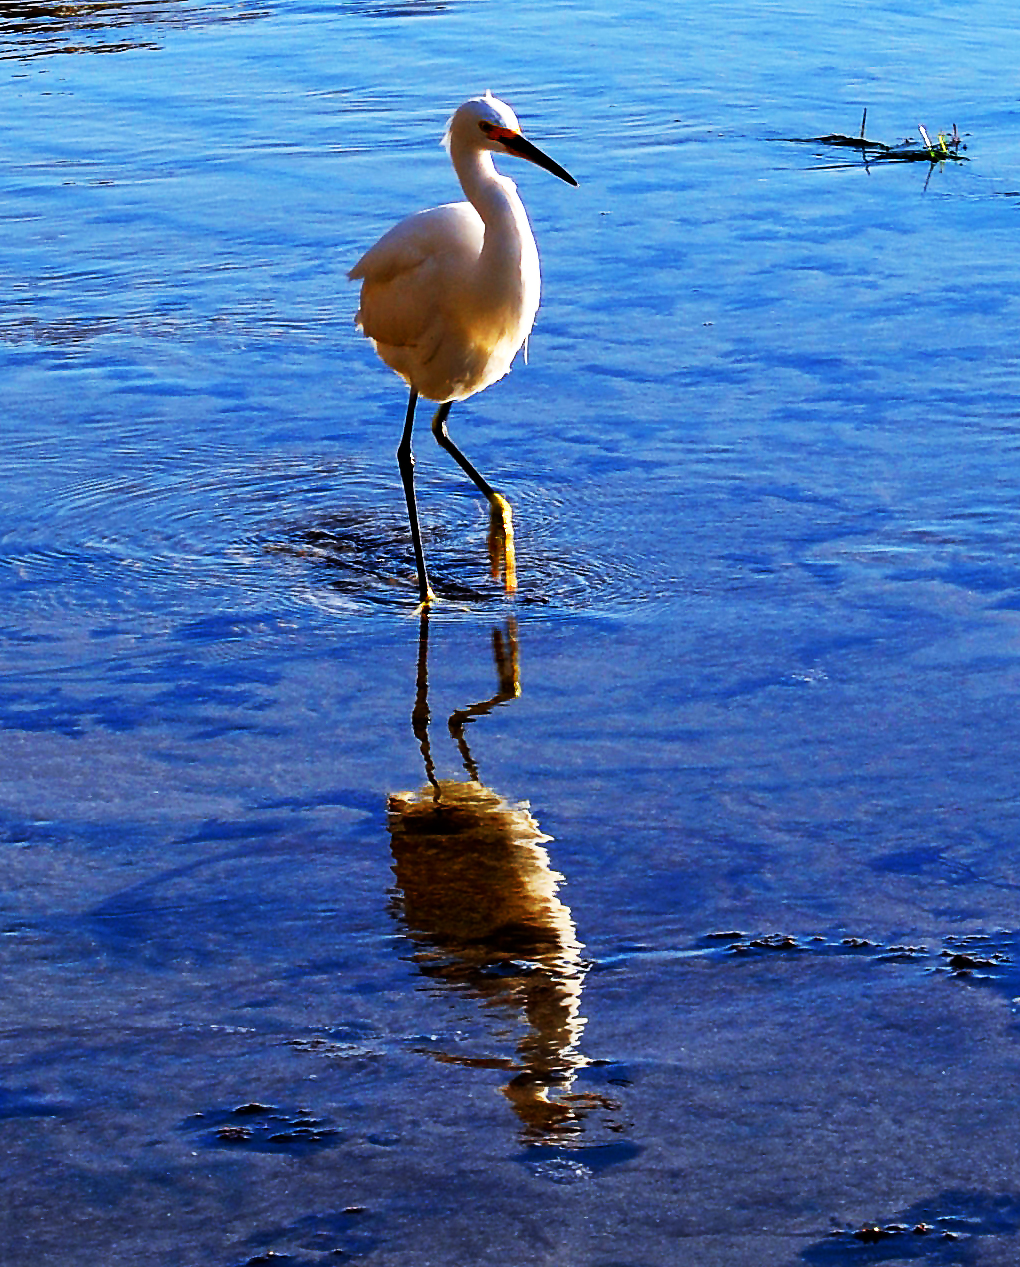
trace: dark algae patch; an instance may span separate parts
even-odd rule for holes
[[[366,1206],[352,1205],[338,1210],[312,1214],[256,1232],[248,1239],[252,1256],[238,1260],[237,1267],[253,1267],[257,1264],[271,1264],[275,1267],[308,1267],[312,1264],[352,1262],[373,1252],[382,1241],[377,1225],[378,1219]]]
[[[938,1263],[977,1262],[982,1246],[990,1238],[1015,1235],[1020,1228],[1020,1196],[1014,1193],[995,1195],[978,1191],[948,1190],[928,1201],[916,1203],[890,1221],[866,1222],[860,1225],[836,1229],[801,1253],[801,1261],[821,1267],[835,1267],[850,1263],[872,1264],[911,1261]]]
[[[208,1147],[233,1148],[266,1153],[305,1154],[340,1142],[339,1132],[324,1119],[313,1115],[308,1109],[286,1110],[253,1101],[228,1109],[219,1109],[197,1113],[183,1123],[183,1129],[198,1134],[199,1142]]]

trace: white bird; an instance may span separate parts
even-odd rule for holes
[[[487,498],[491,509],[490,552],[495,576],[502,565],[508,593],[516,585],[510,507],[452,442],[445,423],[453,402],[465,399],[504,377],[532,329],[540,298],[540,265],[535,239],[515,184],[495,170],[492,154],[523,157],[575,186],[573,177],[523,136],[513,110],[488,92],[461,105],[449,121],[443,141],[468,202],[447,204],[409,216],[390,229],[351,269],[349,278],[363,281],[356,324],[371,341],[382,360],[409,384],[410,395],[397,458],[406,498],[422,603],[433,599],[424,560],[414,491],[411,437],[418,395],[440,403],[432,422],[432,433]]]

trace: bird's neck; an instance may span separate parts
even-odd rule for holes
[[[516,221],[523,210],[514,181],[497,173],[490,151],[473,149],[451,153],[452,162],[465,194],[485,224],[490,227],[506,220]]]

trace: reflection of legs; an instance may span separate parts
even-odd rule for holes
[[[495,579],[503,572],[507,593],[516,591],[516,577],[515,554],[511,507],[502,495],[496,492],[454,443],[448,433],[446,423],[452,402],[444,402],[438,408],[432,422],[432,432],[440,446],[446,450],[484,495],[490,504],[490,524],[488,547],[492,574]]]
[[[434,762],[432,758],[428,729],[431,718],[428,702],[428,661],[429,605],[423,602],[420,607],[419,644],[416,683],[416,697],[412,715],[412,729],[419,743],[428,779],[433,788],[435,798],[438,802],[440,792],[440,786],[436,778]]]
[[[466,740],[466,726],[475,718],[489,714],[497,705],[505,703],[520,696],[519,661],[516,620],[510,616],[506,623],[506,639],[498,627],[492,630],[493,653],[497,672],[497,693],[490,698],[457,710],[450,715],[448,723],[449,732],[459,748],[465,769],[471,779],[480,782],[478,771]],[[423,613],[423,629],[427,626]]]
[[[418,397],[417,391],[411,388],[404,428],[397,454],[397,458],[405,494],[417,568],[420,598],[422,602],[429,602],[433,597],[428,580],[422,547],[413,480],[415,462],[411,447],[411,440],[415,408]]]

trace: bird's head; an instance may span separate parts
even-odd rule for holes
[[[454,149],[476,149],[523,158],[543,168],[575,187],[578,183],[567,171],[524,137],[517,117],[510,107],[487,91],[485,95],[470,99],[460,106],[448,122],[443,142],[452,155]]]

